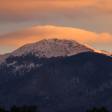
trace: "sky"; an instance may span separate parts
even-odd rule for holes
[[[46,38],[52,35],[52,37],[58,37],[62,38],[73,39],[89,45],[98,49],[104,49],[102,50],[112,51],[112,0],[0,0],[0,54],[4,53],[9,52],[27,43],[33,42],[42,39]],[[41,26],[41,30],[37,31]],[[93,34],[92,36],[89,34]],[[33,29],[34,31],[31,30]]]

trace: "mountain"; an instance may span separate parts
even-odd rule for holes
[[[74,55],[82,52],[90,51],[92,52],[96,50],[86,45],[81,44],[73,40],[68,40],[54,39],[50,39],[46,40],[48,39],[44,40],[46,39],[42,40],[41,41],[29,44],[27,44],[19,48],[11,53],[6,54],[4,55],[0,55],[0,59],[2,62],[9,56],[17,56],[26,55],[30,53],[34,54],[39,57],[41,58],[44,57],[49,58],[53,57],[68,56]]]
[[[94,50],[86,46],[80,44],[74,41],[68,40],[60,40],[55,39],[51,40],[43,40],[37,43],[29,44],[22,47],[16,50],[10,54],[0,66],[0,104],[8,108],[13,105],[25,105],[23,104],[32,105],[38,105],[41,112],[85,112],[88,108],[96,106],[105,106],[111,110],[112,110],[112,105],[111,107],[112,102],[111,98],[112,92],[112,57],[100,53],[94,52]]]

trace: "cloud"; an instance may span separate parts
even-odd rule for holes
[[[112,35],[108,33],[100,33],[98,34],[93,32],[80,29],[67,27],[53,26],[48,25],[46,26],[38,26],[22,30],[18,32],[12,33],[6,35],[0,36],[0,46],[9,46],[14,49],[19,47],[27,43],[30,43],[38,41],[42,39],[50,39],[54,38],[65,39],[70,39],[75,40],[81,43],[90,45],[95,47],[98,48],[106,49],[107,48],[112,49]]]
[[[74,17],[81,16],[82,14],[82,16],[86,14],[87,15],[92,13],[92,14],[94,18],[94,14],[100,13],[104,14],[105,13],[112,14],[112,10],[111,3],[112,5],[112,0],[9,0],[2,0],[0,4],[0,20],[3,21],[19,21],[35,19],[48,18],[52,18],[53,16],[53,14],[60,16],[66,16],[67,19],[68,15]]]

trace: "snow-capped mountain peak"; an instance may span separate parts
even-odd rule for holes
[[[78,43],[78,42],[71,40],[67,40],[53,39],[50,39],[46,40],[42,40],[38,42],[30,44],[27,44],[18,49],[11,53],[11,55],[18,56],[25,55],[29,53],[35,54],[36,56],[40,57],[44,57],[49,58],[53,57],[68,56],[74,55],[82,52],[94,51],[94,50],[84,45]]]

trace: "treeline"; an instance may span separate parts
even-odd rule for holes
[[[110,112],[106,107],[102,107],[98,108],[94,107],[95,108],[89,109],[85,112]]]
[[[10,108],[12,109],[8,110],[4,109],[5,108],[0,107],[0,112],[40,112],[39,108],[36,106],[29,106],[23,105],[25,106],[19,106],[21,107],[14,106]],[[111,112],[109,111],[108,110],[108,109],[104,107],[99,108],[93,107],[95,108],[89,109],[85,112]]]
[[[38,107],[36,106],[29,106],[23,105],[25,106],[18,106],[20,107],[14,106],[13,106],[9,109],[11,110],[6,110],[5,108],[1,107],[0,108],[0,112],[40,112]]]

